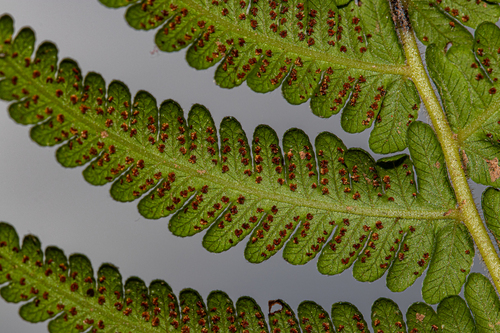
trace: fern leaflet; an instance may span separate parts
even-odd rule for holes
[[[309,100],[313,113],[322,117],[329,117],[343,110],[341,123],[344,129],[352,133],[360,132],[374,125],[370,140],[370,146],[375,152],[386,153],[399,151],[405,149],[407,127],[418,114],[420,101],[413,83],[406,78],[408,74],[403,50],[398,40],[393,23],[388,17],[391,10],[386,0],[368,0],[360,7],[350,1],[225,1],[188,1],[157,1],[153,3],[143,2],[131,5],[126,14],[127,22],[136,29],[152,29],[161,26],[156,35],[156,43],[160,50],[170,52],[189,47],[186,57],[189,64],[198,69],[204,69],[220,63],[215,74],[215,81],[221,87],[230,88],[240,85],[245,81],[252,90],[263,93],[276,89],[281,85],[284,98],[292,104],[300,104]],[[106,5],[119,5],[114,2],[100,1]]]
[[[249,87],[258,93],[276,89],[281,84],[284,98],[292,104],[299,104],[311,99],[310,105],[314,115],[328,117],[343,110],[341,123],[345,130],[352,133],[360,132],[375,124],[369,140],[371,150],[377,153],[392,153],[406,148],[407,127],[417,115],[419,98],[414,85],[405,78],[410,76],[391,16],[390,2],[383,0],[370,0],[357,3],[348,0],[324,1],[196,1],[189,0],[132,1],[99,0],[106,6],[115,7],[129,6],[125,18],[134,29],[158,29],[155,40],[160,51],[173,52],[188,47],[187,60],[190,65],[198,69],[208,68],[220,62],[215,75],[216,84],[228,89],[241,84],[246,80]],[[436,44],[442,50],[450,41],[455,45],[469,45],[474,41],[465,27],[476,28],[482,22],[497,22],[500,17],[500,6],[486,1],[447,0],[437,1],[408,0],[404,2],[408,9],[408,17],[419,39],[426,45]]]
[[[483,22],[487,22],[496,23],[500,18],[500,5],[493,3],[499,1],[483,1],[449,0],[425,1],[419,0],[410,0],[406,2],[408,5],[409,17],[412,23],[418,38],[426,45],[434,44],[440,49],[444,49],[449,42],[456,46],[461,45],[471,45],[473,42],[473,36],[468,32],[467,27],[475,29]]]
[[[367,322],[357,308],[350,303],[340,302],[333,304],[330,316],[322,307],[311,301],[305,301],[299,304],[297,316],[291,307],[282,300],[269,301],[268,323],[261,308],[252,298],[243,296],[234,304],[227,294],[221,291],[212,291],[205,302],[199,293],[192,289],[183,289],[177,297],[165,281],[153,280],[148,288],[140,278],[132,277],[123,282],[118,269],[110,264],[103,264],[95,275],[89,259],[82,254],[73,254],[67,259],[63,251],[55,247],[47,247],[44,255],[39,239],[31,235],[26,236],[20,247],[19,238],[13,227],[6,223],[0,223],[0,283],[5,285],[0,289],[0,294],[6,301],[15,303],[24,302],[19,311],[21,318],[34,323],[49,320],[48,329],[50,333],[69,332],[127,332],[229,332],[286,332],[295,333],[338,332],[355,333],[368,330]],[[465,286],[465,302],[460,296],[450,296],[441,301],[436,312],[426,303],[415,303],[408,308],[405,322],[398,306],[391,299],[380,298],[372,305],[371,322],[374,332],[459,332],[463,333],[484,332],[499,332],[500,302],[491,283],[481,274],[471,273]],[[278,310],[271,312],[271,306],[280,306]]]
[[[12,18],[5,16],[0,19],[4,40],[0,62],[0,98],[16,101],[8,107],[11,117],[21,124],[36,124],[31,129],[31,138],[42,146],[59,145],[55,156],[64,167],[87,165],[82,175],[94,186],[112,182],[111,196],[119,201],[138,201],[139,212],[146,218],[155,219],[172,215],[168,226],[175,235],[185,237],[207,230],[203,240],[203,246],[214,253],[229,250],[249,235],[244,257],[256,264],[267,259],[284,247],[283,256],[291,264],[305,264],[319,255],[318,268],[322,274],[339,274],[354,264],[353,274],[359,281],[375,281],[388,271],[387,284],[392,291],[402,291],[412,284],[431,263],[423,286],[424,298],[431,303],[437,303],[445,297],[459,292],[471,267],[474,251],[472,239],[466,229],[458,220],[455,197],[449,182],[441,148],[430,126],[415,121],[410,127],[409,155],[400,155],[376,161],[362,149],[348,149],[335,135],[325,132],[317,136],[314,147],[303,130],[291,129],[285,133],[281,146],[275,132],[264,124],[255,129],[251,146],[239,123],[232,117],[223,119],[218,134],[210,113],[202,105],[194,105],[185,120],[181,107],[170,99],[159,106],[149,93],[140,90],[133,100],[128,88],[122,82],[114,81],[106,88],[103,77],[91,72],[83,79],[79,67],[73,60],[65,59],[57,67],[57,50],[53,44],[43,43],[32,60],[34,33],[25,27],[11,42]]]
[[[469,46],[453,46],[445,53],[435,47],[428,48],[427,55],[430,73],[439,90],[451,128],[456,134],[461,151],[463,164],[469,177],[476,182],[486,185],[500,187],[500,168],[499,163],[500,153],[500,87],[497,76],[500,71],[500,28],[490,23],[484,23],[479,26],[475,33],[473,49]]]
[[[489,229],[493,235],[498,245],[500,238],[500,190],[490,187],[483,193],[482,198],[482,206],[485,218],[486,224]]]

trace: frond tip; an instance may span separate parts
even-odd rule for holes
[[[298,307],[297,316],[289,305],[281,300],[270,301],[267,318],[259,305],[252,298],[243,296],[234,304],[228,295],[221,291],[212,291],[205,302],[201,295],[193,289],[184,289],[177,296],[166,282],[159,280],[152,281],[149,287],[138,277],[130,277],[123,283],[118,269],[111,264],[103,264],[95,274],[88,258],[80,254],[72,254],[68,260],[61,249],[48,246],[44,255],[39,239],[31,235],[26,236],[20,246],[18,234],[10,224],[0,222],[0,282],[3,286],[0,290],[0,295],[8,302],[16,303],[23,302],[19,312],[22,318],[33,323],[48,321],[49,333],[76,332],[214,332],[226,333],[275,332],[305,333],[338,332],[348,333],[369,332],[367,321],[354,305],[344,302],[333,303],[330,316],[322,307],[311,301],[304,301]],[[390,299],[380,298],[372,305],[371,322],[374,332],[459,332],[463,333],[486,332],[497,332],[500,315],[500,302],[491,283],[481,274],[471,273],[465,286],[465,302],[460,296],[451,296],[440,302],[436,312],[426,303],[415,303],[408,308],[405,321],[397,304]],[[270,312],[273,305],[281,307],[276,311]]]

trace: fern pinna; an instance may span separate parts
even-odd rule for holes
[[[44,253],[37,237],[28,234],[20,245],[18,234],[11,225],[0,222],[0,282],[3,286],[0,290],[0,294],[6,301],[14,303],[28,301],[21,306],[19,313],[22,318],[33,323],[49,320],[48,329],[50,333],[69,332],[229,332],[254,333],[282,332],[299,333],[339,332],[350,333],[369,332],[368,324],[355,306],[345,302],[332,304],[331,315],[313,301],[305,301],[300,304],[296,315],[290,306],[281,300],[269,301],[268,321],[261,308],[251,297],[242,296],[234,304],[227,294],[221,291],[212,291],[205,302],[200,294],[192,289],[184,289],[176,296],[171,287],[163,280],[153,280],[148,287],[139,277],[130,277],[123,284],[121,275],[116,267],[111,264],[102,264],[95,277],[92,265],[86,255],[74,254],[67,258],[63,251],[56,247],[47,247]],[[449,296],[440,302],[436,311],[427,304],[418,302],[410,306],[406,313],[406,323],[397,304],[390,299],[380,298],[372,304],[371,323],[374,332],[451,332],[456,333],[497,332],[500,319],[500,302],[491,283],[481,274],[471,273],[465,286],[465,300],[458,296]]]
[[[87,166],[82,173],[90,184],[101,185],[112,182],[111,195],[118,201],[139,201],[139,212],[146,217],[155,219],[172,215],[168,228],[177,236],[189,236],[208,229],[202,243],[211,252],[227,251],[248,236],[245,257],[255,263],[264,261],[284,247],[283,256],[291,264],[306,264],[319,254],[318,269],[322,274],[338,274],[353,265],[353,274],[359,281],[375,281],[388,271],[387,284],[392,291],[405,291],[429,266],[423,286],[424,299],[432,304],[459,292],[470,270],[474,254],[473,241],[459,217],[454,194],[449,182],[441,148],[431,128],[422,122],[413,122],[410,127],[409,156],[403,155],[375,160],[362,149],[348,149],[333,133],[320,133],[313,146],[302,130],[292,129],[285,134],[281,145],[273,129],[263,125],[256,128],[251,145],[239,123],[232,117],[224,118],[218,132],[209,112],[202,105],[194,105],[185,120],[183,111],[177,103],[168,99],[158,107],[155,98],[142,90],[133,99],[127,87],[115,80],[107,88],[101,76],[91,72],[84,78],[74,60],[66,59],[57,64],[57,49],[52,43],[43,43],[33,57],[35,37],[29,28],[22,29],[14,40],[12,18],[4,15],[0,21],[0,37],[3,56],[0,60],[0,97],[5,100],[16,100],[9,108],[10,115],[21,124],[33,124],[30,137],[43,146],[59,145],[56,155],[59,162],[66,167]]]
[[[130,26],[136,29],[157,29],[155,42],[160,51],[173,52],[189,47],[186,54],[187,63],[197,69],[205,69],[218,64],[214,78],[216,83],[223,88],[232,88],[245,82],[253,91],[264,93],[276,89],[281,85],[283,96],[290,104],[300,104],[309,100],[312,112],[321,117],[328,117],[342,111],[341,125],[347,132],[356,133],[374,126],[369,141],[371,149],[376,153],[391,153],[406,149],[408,125],[419,115],[420,99],[411,78],[411,72],[391,16],[390,2],[395,12],[404,10],[396,5],[399,1],[371,0],[357,2],[348,0],[308,1],[303,0],[267,1],[157,0],[153,1],[99,0],[102,4],[114,8],[128,6],[125,17]],[[408,20],[420,40],[426,45],[434,44],[441,50],[451,41],[454,45],[471,45],[474,39],[466,28],[477,28],[481,22],[497,22],[500,17],[500,6],[491,2],[458,0],[433,1],[409,0],[404,2],[408,10],[395,20]]]
[[[375,152],[384,153],[400,151],[406,148],[406,134],[408,126],[417,116],[420,102],[415,86],[407,79],[408,73],[404,54],[392,22],[387,16],[390,12],[389,2],[383,0],[369,0],[360,7],[349,1],[246,1],[154,1],[150,2],[124,1],[100,1],[106,5],[116,7],[134,4],[128,9],[126,16],[132,27],[139,29],[151,29],[160,26],[155,39],[159,50],[170,52],[189,47],[186,55],[187,63],[197,69],[205,69],[220,63],[215,73],[215,82],[221,87],[232,88],[245,82],[254,91],[264,93],[277,89],[281,85],[284,98],[292,104],[301,104],[310,100],[312,112],[321,117],[329,117],[343,110],[341,123],[344,129],[352,133],[360,132],[374,125],[370,140],[370,146]]]
[[[452,46],[445,54],[434,46],[427,49],[426,54],[429,66],[429,72],[439,91],[451,127],[456,136],[461,150],[462,162],[467,171],[469,177],[477,183],[500,187],[500,169],[499,165],[500,151],[500,86],[498,82],[498,76],[500,72],[500,30],[496,25],[489,23],[482,23],[475,32],[475,40],[472,46]]]

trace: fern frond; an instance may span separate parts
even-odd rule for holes
[[[472,180],[481,184],[500,187],[500,84],[497,79],[500,72],[500,28],[490,23],[485,23],[480,25],[476,31],[473,46],[453,46],[445,53],[435,47],[429,47],[426,56],[430,74],[439,90],[451,128],[456,134],[461,151],[463,165]]]
[[[351,133],[361,132],[374,125],[370,140],[370,146],[376,153],[389,153],[403,150],[406,146],[406,135],[408,126],[418,114],[420,101],[413,83],[407,79],[408,73],[403,49],[399,42],[390,14],[389,2],[382,0],[368,0],[360,7],[349,1],[201,1],[161,1],[120,4],[130,6],[125,17],[130,25],[137,29],[152,29],[161,26],[156,35],[156,43],[160,50],[170,52],[188,47],[186,58],[189,64],[198,69],[206,69],[219,63],[215,73],[215,82],[224,89],[241,85],[245,81],[252,90],[263,93],[277,89],[280,85],[285,99],[292,104],[300,104],[309,101],[313,113],[321,117],[329,117],[343,110],[341,123],[344,129]],[[101,1],[104,5],[117,6],[116,1]]]
[[[0,295],[8,302],[17,303],[24,302],[19,311],[21,318],[33,323],[49,320],[48,329],[50,333],[69,332],[222,332],[284,332],[297,333],[342,332],[346,333],[369,332],[368,324],[356,307],[350,303],[340,302],[333,304],[330,316],[322,307],[311,301],[305,301],[300,304],[296,315],[291,307],[282,300],[269,301],[268,322],[261,308],[251,297],[240,297],[235,305],[226,292],[212,291],[205,302],[200,294],[192,289],[184,289],[177,296],[166,282],[159,280],[152,281],[149,287],[138,277],[130,277],[123,283],[118,269],[111,264],[103,264],[95,275],[89,259],[82,254],[73,254],[67,259],[63,251],[55,247],[47,247],[44,255],[39,239],[31,235],[25,237],[21,246],[15,229],[7,223],[0,223],[0,282],[3,286],[0,290]],[[426,303],[413,303],[406,312],[406,325],[399,307],[391,299],[381,298],[372,305],[371,322],[374,332],[459,332],[463,333],[484,332],[498,332],[500,319],[500,302],[491,283],[482,274],[472,273],[468,278],[465,288],[465,302],[460,296],[451,296],[441,301],[436,312]],[[276,306],[280,308],[272,313],[271,308]]]
[[[185,120],[183,111],[175,101],[167,100],[158,108],[155,98],[142,90],[133,98],[124,83],[113,81],[107,89],[102,76],[90,72],[84,79],[77,64],[66,58],[57,67],[57,50],[53,44],[43,42],[33,59],[34,35],[30,29],[24,29],[11,41],[12,19],[6,15],[0,19],[0,27],[9,34],[5,35],[0,62],[0,98],[17,101],[9,106],[10,116],[19,123],[36,125],[31,128],[31,138],[42,146],[59,145],[55,157],[65,167],[87,166],[83,172],[84,178],[93,185],[112,183],[110,192],[114,199],[124,202],[138,200],[139,211],[145,218],[156,219],[172,215],[168,226],[176,236],[190,236],[208,229],[203,239],[203,246],[213,253],[228,250],[249,236],[244,256],[253,263],[263,262],[284,247],[283,257],[292,264],[305,264],[319,255],[318,268],[322,274],[338,274],[353,265],[353,274],[359,281],[375,281],[388,271],[387,284],[392,291],[404,291],[430,266],[423,285],[424,298],[431,303],[437,303],[445,297],[459,292],[471,267],[474,254],[473,242],[464,225],[460,223],[454,194],[449,182],[441,148],[431,126],[415,121],[409,128],[409,155],[400,155],[376,161],[362,149],[349,149],[333,134],[325,132],[318,135],[313,146],[305,133],[297,128],[286,131],[281,146],[276,133],[264,124],[255,129],[251,146],[238,120],[228,117],[223,119],[218,133],[210,113],[202,105],[194,105]]]

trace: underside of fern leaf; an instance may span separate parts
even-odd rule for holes
[[[200,294],[192,289],[184,289],[177,296],[166,282],[159,280],[152,281],[149,287],[138,277],[131,277],[123,283],[121,275],[116,267],[111,264],[103,264],[95,276],[91,262],[85,255],[74,254],[67,258],[61,249],[48,246],[44,255],[39,239],[31,235],[26,236],[20,246],[19,238],[13,227],[6,223],[0,223],[0,295],[8,302],[16,303],[24,302],[19,311],[21,318],[33,323],[49,320],[48,329],[50,333],[85,332],[222,332],[262,333],[275,332],[305,333],[334,332],[352,333],[369,332],[367,321],[354,305],[344,302],[333,303],[330,316],[322,307],[311,301],[305,301],[300,304],[296,315],[291,307],[282,300],[269,301],[268,322],[260,306],[251,297],[242,296],[235,305],[228,295],[221,291],[212,291],[205,302]],[[374,332],[451,332],[455,333],[500,332],[500,302],[491,283],[484,276],[473,272],[468,278],[465,288],[465,300],[458,296],[450,296],[441,301],[436,312],[426,303],[415,303],[408,308],[405,321],[399,307],[391,299],[381,298],[372,304],[371,323]]]
[[[350,133],[360,132],[374,125],[369,141],[371,149],[377,153],[389,153],[403,150],[406,146],[407,127],[417,115],[420,99],[412,82],[407,79],[409,73],[402,47],[399,42],[391,16],[389,1],[383,0],[351,1],[347,0],[313,1],[304,0],[286,1],[205,1],[183,0],[130,1],[98,0],[108,7],[129,6],[125,18],[133,28],[146,30],[158,28],[155,40],[160,51],[173,52],[189,47],[186,57],[189,64],[198,69],[205,69],[220,63],[215,74],[215,81],[220,87],[231,88],[246,82],[251,89],[257,92],[268,92],[281,86],[284,98],[292,104],[300,104],[309,100],[313,113],[322,117],[328,117],[342,111],[342,127]],[[406,0],[409,19],[419,38],[425,45],[436,44],[442,50],[450,41],[455,45],[470,45],[473,41],[466,27],[475,28],[482,22],[497,22],[500,17],[500,6],[484,1],[456,0],[436,1]]]
[[[375,281],[388,271],[387,284],[392,291],[404,291],[429,267],[423,286],[424,300],[435,304],[445,297],[459,292],[471,267],[474,254],[473,241],[466,229],[459,221],[454,194],[449,182],[441,148],[431,127],[416,121],[409,128],[409,155],[400,155],[376,161],[362,149],[347,149],[335,135],[325,132],[317,136],[314,146],[303,131],[294,128],[286,132],[281,145],[274,130],[264,125],[257,127],[250,145],[239,123],[233,117],[223,118],[219,133],[210,114],[202,105],[194,105],[185,120],[183,111],[175,101],[167,100],[157,107],[157,101],[148,93],[140,90],[133,100],[127,86],[114,80],[107,89],[102,76],[90,72],[84,79],[77,64],[67,58],[57,65],[57,50],[52,43],[43,43],[32,58],[35,38],[32,30],[25,28],[12,40],[13,23],[9,15],[0,18],[0,76],[0,99],[17,101],[9,106],[10,117],[22,124],[36,124],[31,129],[31,138],[42,146],[59,145],[55,156],[64,167],[87,165],[82,174],[90,184],[101,185],[112,182],[111,196],[120,202],[139,200],[139,212],[147,218],[156,219],[172,215],[168,227],[177,236],[190,236],[207,229],[202,244],[211,252],[227,251],[249,235],[244,257],[255,264],[264,261],[284,247],[283,256],[291,264],[305,264],[320,254],[317,264],[320,273],[334,275],[352,266],[354,277],[361,281]]]
[[[351,133],[361,132],[375,124],[370,139],[370,147],[377,153],[388,153],[406,149],[406,134],[408,126],[418,114],[420,101],[413,83],[406,78],[408,74],[403,50],[398,40],[390,15],[389,3],[384,0],[367,0],[361,8],[351,1],[224,1],[188,1],[156,1],[150,5],[146,2],[131,5],[126,15],[128,22],[136,29],[150,29],[163,25],[156,35],[156,43],[160,50],[170,52],[189,47],[186,57],[189,64],[198,69],[205,69],[220,63],[215,73],[215,82],[221,87],[232,88],[246,82],[253,91],[264,93],[276,89],[281,85],[283,95],[290,104],[301,104],[309,100],[313,113],[322,117],[329,117],[343,110],[341,122],[344,129]],[[114,6],[131,4],[104,1],[100,2]]]
[[[426,56],[429,66],[429,72],[439,90],[451,128],[455,133],[461,149],[462,163],[469,177],[476,182],[486,185],[500,187],[500,84],[498,80],[500,72],[500,28],[490,23],[482,23],[475,32],[474,42],[466,46],[453,46],[446,52],[435,47],[428,48]]]
[[[444,49],[449,42],[456,46],[461,45],[471,45],[473,42],[473,36],[468,32],[467,28],[471,28],[476,29],[481,22],[489,22],[496,23],[500,18],[500,6],[493,1],[443,0],[430,1],[416,0],[406,0],[410,20],[417,36],[425,45],[430,45],[435,44],[438,48]]]
[[[500,246],[500,190],[490,187],[483,193],[482,198],[482,206],[485,218],[486,224],[488,228],[491,232],[495,238],[496,241]]]

